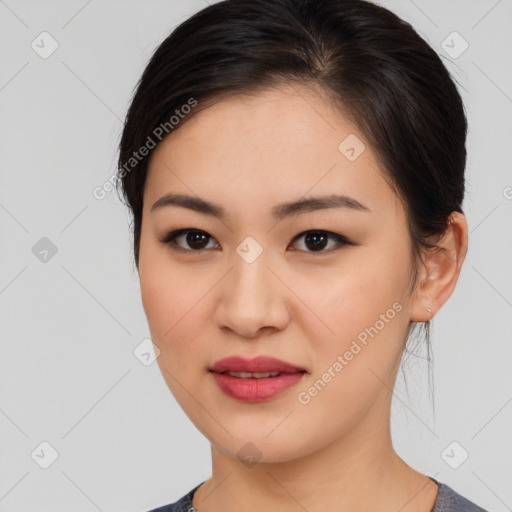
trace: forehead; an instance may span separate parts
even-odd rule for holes
[[[328,159],[337,159],[339,155],[338,145],[345,136],[357,131],[353,125],[327,102],[322,99],[317,92],[305,87],[281,85],[252,94],[240,94],[221,99],[194,114],[182,127],[178,126],[159,146],[153,155],[153,159],[170,147],[174,155],[167,154],[166,157],[177,158],[182,156],[193,148],[194,152],[188,156],[197,162],[201,159],[222,159],[232,165],[239,159],[245,168],[250,164],[249,157],[269,164],[285,161],[291,164],[321,158],[319,164]],[[359,138],[363,138],[362,134],[358,132]]]
[[[221,100],[198,112],[164,139],[153,152],[148,168],[145,195],[151,203],[167,192],[180,192],[232,202],[237,198],[241,204],[274,203],[296,199],[307,194],[343,193],[355,197],[375,211],[390,207],[391,202],[398,208],[397,198],[382,175],[377,157],[363,133],[324,96],[311,88],[292,86],[275,87],[252,95],[235,95]]]

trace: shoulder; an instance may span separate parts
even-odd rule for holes
[[[196,512],[196,509],[192,505],[192,498],[196,490],[203,482],[195,487],[177,501],[173,503],[159,507],[147,512]]]
[[[431,512],[489,512],[459,494],[447,485],[437,481],[439,489],[437,498],[434,507]],[[181,497],[177,502],[159,507],[147,512],[195,512],[195,509],[192,505],[192,498],[196,489],[202,484],[200,484]]]
[[[487,511],[456,492],[452,488],[445,484],[438,482],[439,490],[435,505],[431,512],[487,512]]]

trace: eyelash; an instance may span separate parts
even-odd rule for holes
[[[186,249],[177,245],[176,238],[182,235],[190,233],[195,233],[204,234],[211,239],[214,238],[205,231],[193,228],[185,228],[170,232],[160,241],[163,243],[170,246],[172,250],[185,253],[194,253],[199,254],[203,253],[206,249]],[[307,230],[300,233],[293,238],[292,243],[310,233],[317,233],[326,234],[330,238],[332,238],[339,245],[325,250],[313,251],[294,249],[314,255],[320,255],[332,252],[344,246],[357,245],[349,240],[345,237],[336,233],[324,230],[314,229],[316,230]]]

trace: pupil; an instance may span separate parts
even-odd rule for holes
[[[308,245],[308,248],[319,249],[317,248],[323,249],[326,245],[327,240],[327,236],[321,232],[311,232],[306,235],[306,245]],[[310,241],[312,244],[311,248],[309,245]]]
[[[187,242],[191,247],[202,248],[203,248],[203,246],[207,245],[206,235],[204,233],[196,232],[192,232],[187,235]],[[199,245],[199,247],[196,246]]]

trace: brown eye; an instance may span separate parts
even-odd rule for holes
[[[169,233],[162,241],[163,243],[168,244],[179,250],[182,250],[192,252],[196,252],[213,247],[208,247],[208,240],[214,240],[209,234],[201,230],[187,229],[182,229]]]
[[[311,230],[298,234],[293,241],[303,239],[304,241],[299,249],[306,252],[319,253],[324,253],[343,245],[353,245],[350,241],[341,235],[327,231],[319,230]],[[328,245],[331,241],[331,246]],[[325,250],[327,246],[329,248]]]
[[[218,243],[209,246],[207,245],[216,240],[205,231],[194,229],[181,229],[168,233],[161,242],[170,246],[175,250],[192,253],[199,253],[206,249],[219,249]],[[303,241],[298,249],[303,252],[317,254],[327,253],[340,247],[346,245],[356,245],[341,235],[323,230],[310,230],[301,233],[294,238],[293,242],[303,239]],[[291,250],[297,250],[296,247]]]

